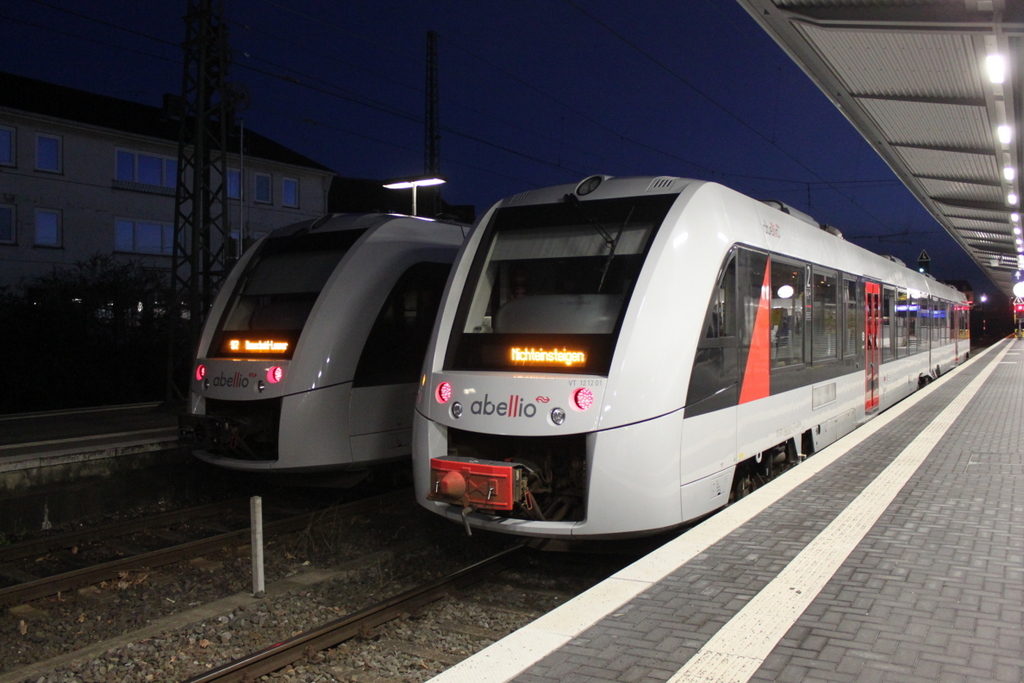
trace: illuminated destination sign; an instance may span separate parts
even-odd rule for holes
[[[286,341],[279,341],[271,339],[249,340],[229,339],[227,345],[229,350],[233,352],[264,353],[284,353],[288,351],[290,343]]]
[[[535,365],[564,365],[569,366],[586,364],[586,354],[582,351],[576,351],[564,349],[545,350],[544,348],[527,348],[513,347],[510,351],[511,362]]]

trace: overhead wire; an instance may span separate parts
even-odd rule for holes
[[[898,184],[898,181],[829,181],[822,179],[817,183],[725,172],[714,169],[647,144],[616,131],[584,113],[565,103],[453,41],[444,39],[450,44],[515,81],[530,88],[556,104],[600,127],[618,139],[651,151],[668,156],[712,175],[804,185],[823,185],[837,191],[835,184],[859,184],[864,188],[887,182]],[[385,103],[345,90],[304,73],[276,63],[246,55],[251,59],[304,78],[323,83],[325,87],[319,87],[294,76],[286,76],[235,60],[234,65],[265,76],[341,99],[416,123],[422,123],[423,119],[418,115],[409,113]],[[443,132],[537,163],[577,175],[585,175],[583,171],[502,145],[446,126],[441,126]],[[39,0],[31,0],[42,6],[178,49],[179,44]],[[11,21],[110,47],[128,51],[170,63],[178,63],[178,60],[85,36],[22,20],[8,17]],[[268,0],[263,1],[269,5],[286,10],[311,21],[323,22],[309,15]],[[380,44],[358,34],[347,32],[375,44]],[[412,88],[393,79],[388,79],[392,82]],[[453,103],[457,106],[466,106],[459,103]],[[348,129],[347,134],[356,134]],[[476,170],[486,170],[475,166]]]
[[[777,150],[866,214],[887,230],[893,229],[885,221],[841,191],[834,182],[827,181],[793,154],[776,143],[737,114],[698,87],[652,54],[635,43],[613,27],[582,7],[573,0],[564,1],[581,14],[605,30],[617,39],[677,80],[713,106],[727,115],[756,136]]]
[[[270,32],[263,31],[248,24],[233,21],[231,23],[247,31],[254,32],[293,48],[302,50],[321,59],[327,59],[412,91],[420,97],[425,97],[424,89],[392,78],[380,72],[339,58],[283,38]],[[492,122],[496,121],[521,131],[548,141],[569,146],[581,153],[590,154],[603,159],[602,155],[581,147],[564,139],[559,139],[525,127],[514,121],[485,112],[459,101],[443,96],[440,101],[444,104],[454,106],[487,119]],[[264,63],[308,77],[307,75],[279,64],[253,56],[252,52],[242,52],[246,58],[256,59]],[[423,123],[422,118],[416,118],[418,122]],[[314,79],[324,83],[322,79]]]
[[[412,114],[378,101],[353,93],[340,92],[330,89],[337,86],[320,87],[292,76],[286,76],[236,60],[231,65],[243,69],[340,99],[416,123],[423,123],[422,117],[416,114]],[[551,167],[575,176],[585,175],[584,171],[576,169],[487,140],[481,137],[465,133],[447,126],[440,126],[443,132],[537,163]],[[169,59],[153,54],[81,35],[59,30],[48,26],[12,19],[17,22],[113,48],[126,50],[172,63],[180,63],[180,60]],[[125,28],[38,0],[31,0],[39,4],[90,21],[125,31],[134,35],[179,48],[180,46],[160,38]],[[267,62],[273,67],[299,74],[308,80],[312,77],[280,65]]]
[[[598,120],[512,73],[444,35],[439,33],[440,39],[505,76],[598,127],[622,141],[639,147],[648,151],[663,155],[714,176],[805,185],[807,181],[729,172],[718,170],[658,147],[650,145],[611,128]],[[263,0],[264,4],[287,11],[303,18],[317,25],[329,26],[378,46],[390,49],[391,47],[352,31],[346,26],[331,22],[326,22],[322,19],[272,0]],[[854,181],[828,181],[817,177],[826,186],[864,182],[889,183],[895,186],[900,184],[898,180]],[[442,101],[464,107],[481,115],[492,116],[446,98]],[[325,56],[320,52],[316,52],[307,47],[306,49],[320,56]],[[278,39],[274,34],[265,33],[265,35]],[[528,133],[537,134],[535,130]],[[398,82],[388,78],[392,82]]]

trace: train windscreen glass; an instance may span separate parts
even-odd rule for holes
[[[211,347],[211,355],[222,357],[251,358],[290,358],[311,310],[325,284],[349,249],[366,230],[348,230],[323,233],[312,233],[268,238],[253,257],[239,281],[231,302],[221,321]]]
[[[444,367],[455,370],[530,370],[546,372],[606,374],[625,309],[653,237],[677,195],[672,194],[581,202],[571,195],[559,204],[504,208],[497,211],[485,231],[461,299]]]

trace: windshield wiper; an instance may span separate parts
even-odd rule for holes
[[[568,193],[563,197],[563,201],[573,207],[588,224],[602,237],[609,249],[614,250],[614,241],[604,228],[584,209],[579,199],[575,194]]]
[[[602,271],[601,279],[598,288],[598,294],[602,290],[605,279],[611,264],[618,244],[624,229],[628,224],[635,209],[634,205],[630,211],[625,220],[619,227],[616,237],[609,243],[609,253]]]

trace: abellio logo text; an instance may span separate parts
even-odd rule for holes
[[[236,372],[231,376],[226,376],[222,373],[218,376],[213,378],[212,385],[216,387],[239,388],[243,388],[249,386],[249,377],[244,376],[242,372]],[[255,376],[251,372],[249,376]]]
[[[473,415],[493,416],[494,415],[513,418],[520,417],[532,418],[537,412],[536,404],[526,403],[522,397],[513,395],[505,402],[494,403],[489,400],[489,396],[485,394],[483,401],[475,401],[470,405],[470,410]]]

